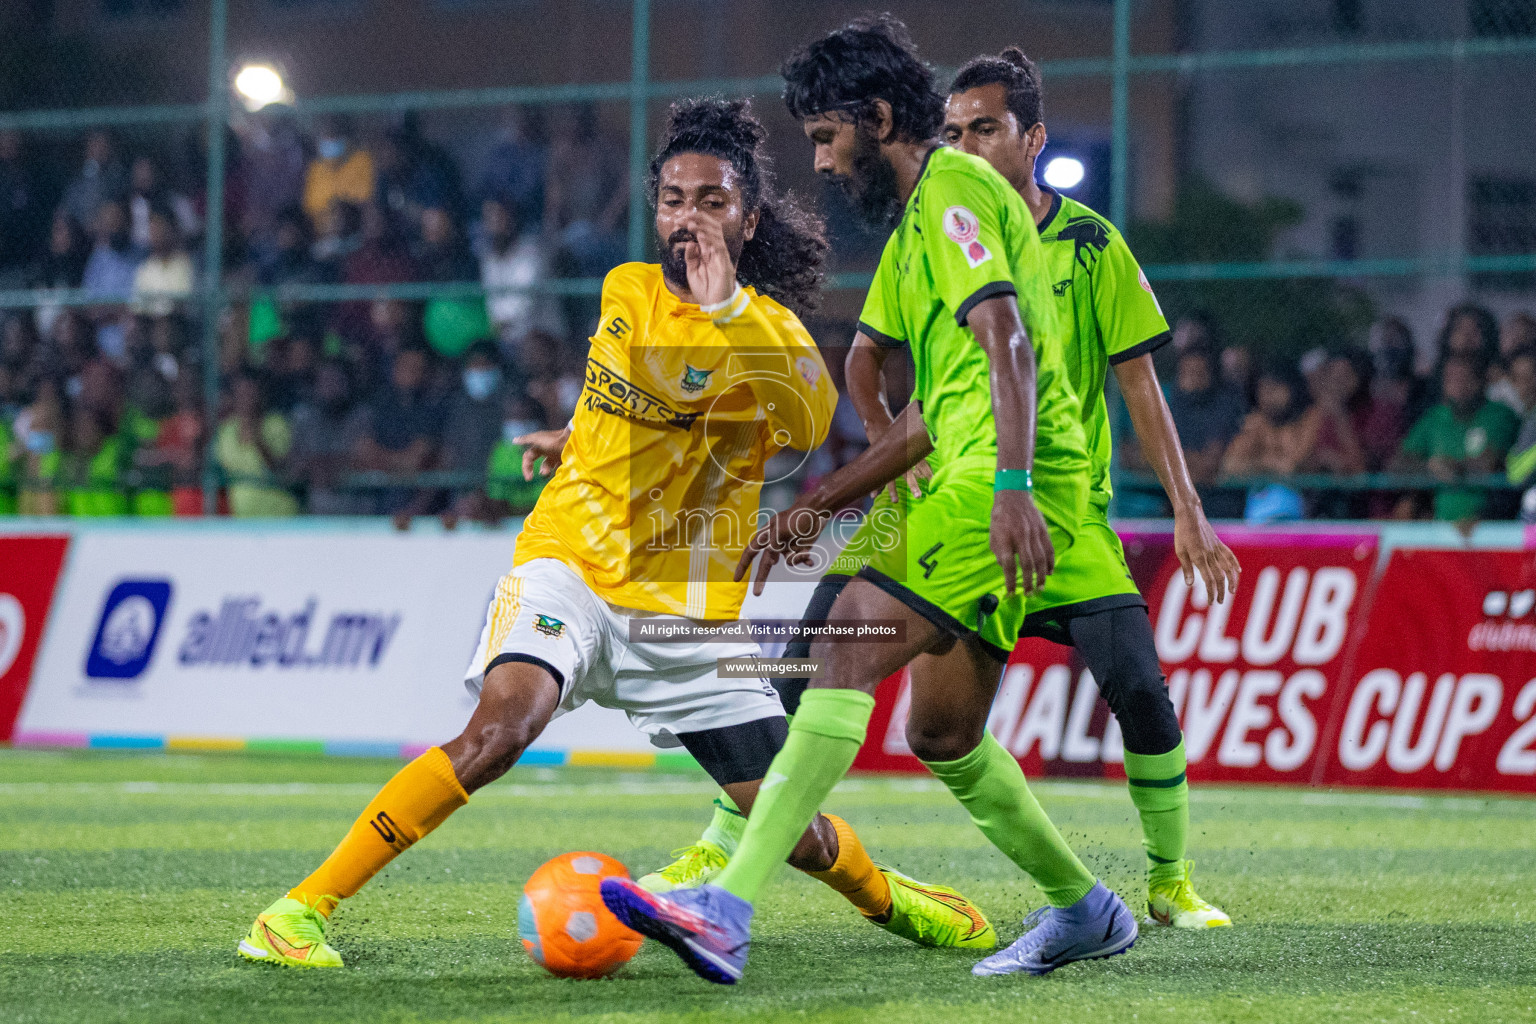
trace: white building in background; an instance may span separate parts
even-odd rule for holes
[[[1278,256],[1369,259],[1536,253],[1536,51],[1507,56],[1392,60],[1221,71],[1184,77],[1182,172],[1203,174],[1224,191],[1247,200],[1269,195],[1293,198],[1305,208],[1305,222],[1284,236]],[[1512,39],[1536,44],[1536,0],[1187,0],[1183,21],[1188,50],[1202,51]],[[1362,281],[1384,310],[1404,316],[1422,342],[1432,338],[1447,307],[1467,299],[1484,303],[1498,313],[1536,306],[1536,275],[1435,275],[1372,278]]]

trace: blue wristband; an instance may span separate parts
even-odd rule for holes
[[[997,469],[995,478],[994,491],[1001,491],[1008,490],[1032,492],[1033,488],[1031,471],[1026,469]]]

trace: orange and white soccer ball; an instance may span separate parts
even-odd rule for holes
[[[623,863],[597,852],[571,852],[555,857],[538,868],[525,884],[518,914],[518,934],[531,959],[558,977],[597,978],[611,974],[635,955],[644,937],[623,925],[602,902],[600,884],[605,877],[630,877]]]

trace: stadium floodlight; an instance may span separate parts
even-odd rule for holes
[[[234,88],[248,111],[255,112],[268,105],[279,102],[291,102],[293,98],[280,73],[269,64],[251,63],[241,67],[234,79]]]
[[[1044,171],[1044,181],[1054,189],[1071,190],[1081,183],[1085,175],[1085,166],[1078,158],[1067,156],[1058,156],[1048,162]]]

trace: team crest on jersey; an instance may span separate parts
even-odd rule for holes
[[[808,386],[814,387],[820,378],[821,371],[814,361],[807,357],[801,357],[796,360],[796,367],[799,374]]]
[[[710,376],[715,370],[701,370],[685,365],[685,372],[680,383],[683,390],[692,393],[700,392],[708,386]]]
[[[558,638],[563,635],[565,628],[565,623],[555,618],[541,614],[535,614],[533,625],[534,630],[552,638]]]
[[[1151,285],[1146,276],[1144,270],[1138,269],[1138,276],[1140,285],[1152,298],[1155,307],[1159,315],[1163,315],[1160,304]]]
[[[957,205],[946,208],[942,218],[942,224],[945,235],[959,246],[969,265],[973,269],[990,259],[992,255],[987,247],[979,241],[979,220],[974,213],[964,206]]]
[[[1091,274],[1095,268],[1098,257],[1109,244],[1110,238],[1107,227],[1099,218],[1092,216],[1083,216],[1069,219],[1067,223],[1057,234],[1057,240],[1070,241],[1074,244],[1074,257],[1084,270]]]
[[[1073,280],[1069,278],[1056,283],[1052,286],[1053,294],[1057,297],[1061,297],[1065,295]]]

